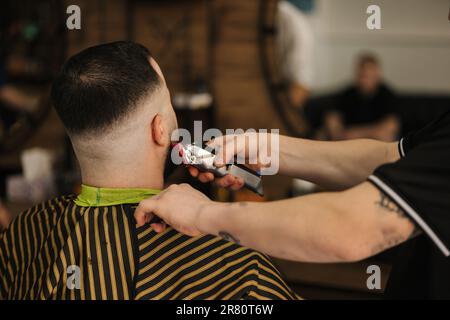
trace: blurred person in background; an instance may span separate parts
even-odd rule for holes
[[[325,139],[338,140],[364,138],[371,138],[388,142],[395,141],[398,137],[400,129],[400,121],[395,112],[396,97],[393,91],[383,82],[381,66],[377,58],[371,54],[362,54],[358,59],[356,66],[356,76],[355,83],[338,94],[335,105],[325,114],[323,136]]]

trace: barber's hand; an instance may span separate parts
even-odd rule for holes
[[[247,133],[236,135],[227,135],[220,137],[218,137],[208,143],[207,146],[216,150],[215,165],[221,167],[228,163],[232,163],[236,155],[244,156],[244,159],[238,159],[240,160],[244,160],[248,167],[256,171],[260,170],[264,165],[261,164],[260,151],[267,149],[267,144],[270,139],[270,134],[265,133],[265,142],[261,139],[263,134],[254,132],[256,133]],[[189,166],[188,169],[191,175],[204,183],[214,181],[217,186],[230,189],[235,191],[241,189],[244,185],[243,179],[231,175],[227,175],[223,177],[217,178],[210,172],[201,172],[195,167]]]
[[[175,184],[170,186],[159,194],[150,198],[141,201],[137,207],[134,215],[138,226],[142,226],[146,223],[150,222],[153,217],[157,216],[162,219],[165,223],[152,223],[151,225],[154,230],[159,233],[164,231],[167,224],[182,233],[192,236],[196,236],[201,234],[200,230],[197,228],[198,216],[203,206],[213,203],[210,199],[200,192],[196,190],[187,184],[183,184],[177,185]]]

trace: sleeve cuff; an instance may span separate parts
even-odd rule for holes
[[[404,139],[405,138],[401,138],[399,142],[398,143],[398,150],[401,158],[405,157]]]
[[[450,251],[440,238],[436,234],[432,229],[412,207],[400,196],[390,187],[379,178],[374,175],[368,176],[368,180],[388,196],[421,228],[435,244],[442,252],[446,257],[450,256]],[[399,145],[399,150],[402,143],[402,140],[400,140]]]

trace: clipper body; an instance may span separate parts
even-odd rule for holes
[[[245,167],[234,164],[229,164],[222,167],[216,167],[214,164],[215,155],[207,150],[201,148],[193,144],[186,144],[178,143],[173,147],[177,148],[184,164],[193,166],[197,168],[201,171],[205,171],[213,173],[217,177],[221,177],[230,174],[243,179],[246,188],[247,188],[262,196],[263,194],[263,189],[261,176],[257,173]]]

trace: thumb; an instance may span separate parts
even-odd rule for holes
[[[154,212],[156,208],[156,199],[152,198],[142,200],[136,208],[135,211],[134,216],[139,227],[150,221],[154,216]]]

